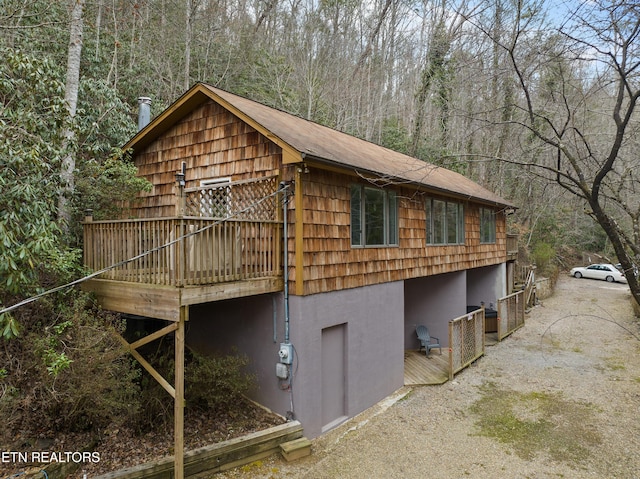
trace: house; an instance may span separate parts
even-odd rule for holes
[[[403,385],[404,351],[418,348],[415,326],[423,323],[448,347],[447,321],[467,313],[467,305],[490,304],[511,292],[513,247],[507,247],[506,217],[514,205],[461,175],[201,83],[194,86],[134,136],[123,148],[131,151],[139,173],[154,185],[129,211],[130,219],[85,222],[85,262],[89,267],[106,272],[86,285],[108,310],[169,321],[165,332],[174,332],[192,348],[205,352],[237,350],[248,355],[259,383],[253,398],[276,412],[301,421],[307,436],[314,437],[368,408]],[[177,386],[165,385],[176,399],[184,392]]]

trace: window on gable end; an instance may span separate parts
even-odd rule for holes
[[[230,185],[231,177],[224,177],[222,178],[217,178],[201,180],[199,194],[200,212],[202,216],[206,217],[225,218],[231,214],[231,189]]]

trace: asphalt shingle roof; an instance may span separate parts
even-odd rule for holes
[[[456,196],[480,201],[495,205],[513,207],[511,203],[473,181],[460,174],[324,126],[291,114],[199,82],[132,139],[125,147],[126,149],[147,144],[196,106],[209,99],[217,102],[234,113],[241,116],[268,137],[280,144],[284,143],[300,153],[301,157],[368,174],[386,178],[390,181],[409,183]]]

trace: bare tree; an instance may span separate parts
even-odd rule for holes
[[[184,59],[184,89],[186,90],[190,87],[191,53],[191,47],[193,31],[192,27],[193,19],[193,9],[192,0],[186,0],[186,4],[185,9],[186,13],[185,18],[185,36]]]
[[[63,133],[66,153],[61,165],[61,176],[62,186],[58,202],[58,218],[64,231],[68,229],[71,217],[71,210],[69,198],[74,189],[74,171],[76,166],[75,157],[75,135],[73,127],[77,107],[80,73],[80,64],[83,41],[83,13],[85,0],[73,0],[70,25],[70,32],[65,89],[65,100],[68,111],[68,124]]]
[[[420,146],[424,139],[427,119],[427,107],[431,102],[434,106],[433,119],[436,128],[431,128],[427,136],[431,136],[430,142],[438,144],[440,151],[445,151],[449,145],[450,126],[452,102],[452,86],[455,75],[451,60],[454,55],[454,51],[465,27],[468,18],[473,15],[475,7],[470,5],[466,0],[454,1],[440,0],[432,4],[426,2],[423,22],[427,37],[423,62],[415,93],[414,121],[412,127],[412,142],[409,148],[409,153],[413,156],[419,156]]]
[[[514,33],[507,44],[495,36],[491,37],[508,54],[519,88],[519,95],[514,97],[516,113],[509,122],[524,128],[528,135],[546,147],[545,154],[524,163],[549,181],[553,181],[576,197],[584,201],[586,213],[593,217],[605,232],[625,272],[634,298],[640,302],[640,290],[636,266],[640,259],[640,199],[637,173],[638,163],[635,135],[639,127],[635,112],[640,96],[640,5],[614,3],[599,0],[579,5],[552,34],[534,27],[530,8],[518,1]],[[491,36],[489,29],[483,29],[486,34]]]

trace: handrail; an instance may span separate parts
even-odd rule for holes
[[[83,222],[85,235],[84,258],[86,266],[97,271],[112,265],[125,263],[102,274],[99,278],[139,283],[176,286],[205,285],[282,275],[282,223],[278,221],[265,221],[238,219],[222,221],[204,218],[182,217],[101,221],[87,221]]]

